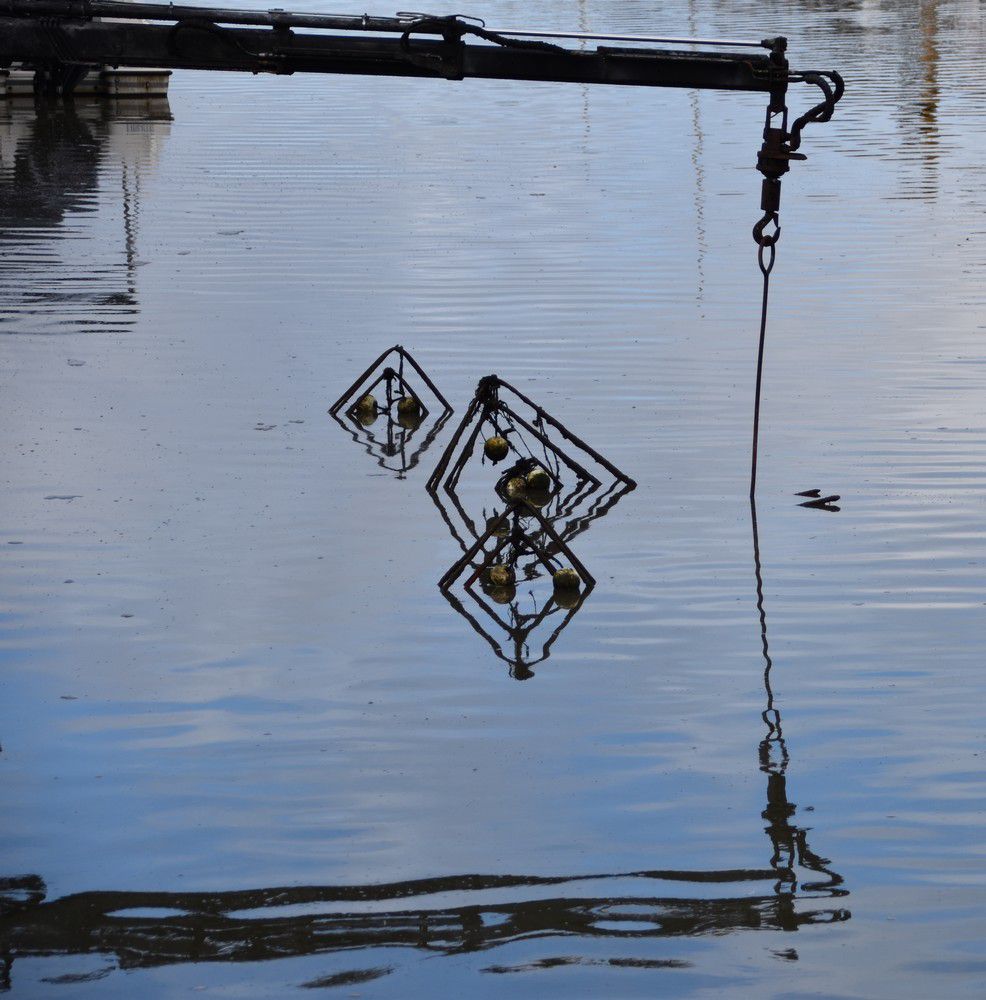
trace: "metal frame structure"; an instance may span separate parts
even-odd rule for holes
[[[388,400],[401,398],[406,395],[413,395],[419,402],[425,415],[429,412],[419,394],[414,393],[404,374],[405,363],[412,368],[442,407],[442,416],[448,417],[454,409],[424,370],[413,357],[402,345],[398,344],[382,352],[347,389],[328,411],[335,416],[357,397],[360,392],[371,393],[381,384],[385,382]],[[398,365],[397,370],[389,366],[381,367],[392,354],[396,356]],[[373,382],[368,381],[377,369],[381,369],[378,376]],[[351,406],[345,412],[350,412],[355,408]]]
[[[833,71],[792,71],[786,55],[787,39],[781,36],[759,40],[695,39],[487,28],[481,20],[457,15],[403,14],[392,16],[306,14],[108,0],[4,0],[0,5],[0,67],[17,63],[37,68],[47,88],[67,92],[94,66],[214,70],[283,74],[306,72],[462,80],[467,78],[707,89],[764,93],[769,97],[764,134],[756,168],[763,174],[762,217],[753,233],[760,246],[773,246],[779,234],[780,179],[792,160],[806,158],[798,150],[804,125],[829,120],[843,91],[842,78]],[[790,83],[817,85],[823,98],[788,127],[786,97]],[[559,39],[633,42],[629,45],[574,49],[558,44]],[[684,45],[688,48],[646,48],[654,43]]]
[[[511,677],[522,681],[534,676],[531,667],[546,660],[555,641],[595,587],[596,580],[539,510],[522,500],[510,502],[503,513],[491,519],[485,531],[447,571],[439,582],[439,588],[450,605],[467,620],[474,630],[488,642],[497,657],[508,664]],[[566,564],[578,573],[580,588],[569,593],[570,603],[562,603],[557,591],[533,611],[522,611],[514,587],[509,587],[503,616],[476,587],[493,564],[502,563],[519,573],[517,586],[551,575]],[[496,640],[452,590],[461,583],[462,591],[491,622],[493,627],[506,638]],[[540,652],[532,652],[530,648],[540,627],[561,612],[560,619],[540,645]],[[520,563],[525,556],[531,559],[525,566]],[[492,541],[492,549],[485,548]]]
[[[398,344],[382,352],[347,389],[328,411],[332,418],[384,468],[402,478],[415,467],[453,413],[453,408],[425,371],[405,348]],[[383,416],[385,432],[382,438],[359,418],[358,401],[361,395],[375,391],[381,384],[385,387],[384,405],[377,407],[373,417]],[[439,412],[436,420],[413,451],[409,452],[412,441],[431,416],[431,411],[405,375],[405,364],[419,377],[438,405]],[[395,404],[408,397],[416,398],[420,408],[417,417],[408,423],[394,413]],[[385,364],[392,355],[396,358],[396,367]],[[396,459],[396,465],[389,462]]]
[[[45,880],[36,875],[0,879],[0,992],[11,989],[15,962],[91,954],[114,959],[121,970],[150,969],[195,962],[252,962],[384,948],[412,949],[433,956],[482,953],[534,938],[572,942],[574,938],[635,941],[745,932],[797,932],[804,928],[849,921],[841,877],[806,857],[824,879],[799,896],[777,890],[776,882],[790,871],[775,866],[712,870],[661,870],[536,876],[468,874],[372,885],[270,887],[223,892],[91,891],[49,899]],[[600,896],[600,883],[611,885],[612,895]],[[161,915],[137,915],[135,910],[159,910]],[[294,906],[301,912],[285,916],[285,908]]]
[[[424,77],[514,79],[649,86],[698,87],[782,94],[788,83],[784,38],[759,41],[694,40],[705,47],[734,46],[765,48],[768,54],[602,48],[575,51],[540,38],[563,38],[632,40],[636,37],[487,29],[482,21],[455,15],[401,14],[394,16],[304,14],[106,0],[6,0],[0,5],[6,42],[0,53],[13,60],[113,66],[165,66],[177,69],[219,69],[277,73],[318,72]],[[341,32],[345,35],[298,34],[296,30]],[[463,42],[467,36],[493,45]],[[691,39],[667,39],[690,45]]]
[[[483,433],[512,435],[515,430],[518,438],[530,438],[529,448],[541,451],[537,458],[550,472],[554,482],[548,520],[565,522],[558,532],[567,542],[586,529],[590,522],[603,515],[637,484],[546,410],[512,385],[495,374],[479,379],[473,398],[427,482],[427,487],[450,531],[465,551],[481,533],[458,497],[460,479],[470,459],[482,446]],[[561,485],[562,469],[573,475],[574,484]],[[460,523],[456,525],[443,500],[443,493]],[[522,458],[524,449],[515,450],[511,444],[515,459]],[[498,490],[502,500],[509,500]],[[500,479],[511,474],[509,469]]]
[[[547,659],[552,645],[594,588],[595,580],[570,547],[570,542],[637,486],[629,477],[528,396],[495,374],[481,378],[463,417],[451,437],[426,486],[451,533],[464,552],[439,581],[440,590],[451,605],[510,667],[510,676],[522,681],[533,676],[531,667]],[[502,615],[475,587],[486,571],[500,561],[518,573],[518,586],[568,565],[578,573],[582,588],[565,603],[556,592],[532,612],[524,611],[513,595],[496,603],[507,605]],[[482,511],[485,523],[468,513],[460,496],[462,474],[477,456],[484,463],[511,462],[500,470],[490,493],[504,505],[503,513]],[[539,494],[510,492],[513,484],[538,468],[550,482]],[[460,584],[463,595],[507,638],[496,640],[452,590]],[[484,455],[484,437],[503,437],[507,454],[494,460]],[[556,615],[561,619],[545,641],[535,640],[541,626]]]

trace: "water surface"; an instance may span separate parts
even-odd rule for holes
[[[807,160],[786,178],[768,338],[755,550],[746,485],[759,283],[750,229],[759,214],[760,96],[501,83],[176,74],[168,104],[7,109],[1,125],[3,204],[0,275],[2,678],[0,983],[16,997],[289,996],[302,986],[365,996],[980,996],[986,972],[983,823],[986,434],[983,400],[986,254],[981,7],[974,2],[676,3],[650,9],[603,0],[538,6],[503,1],[470,10],[502,24],[760,37],[788,33],[795,67],[839,68],[850,87],[835,119],[805,132]],[[480,378],[494,371],[542,404],[638,484],[570,543],[597,584],[537,664],[538,647],[498,656],[436,586],[462,551],[423,486]],[[371,359],[396,342],[409,348],[457,410],[411,470],[384,470],[326,411]],[[461,492],[466,511],[486,512],[491,473],[476,466]],[[794,493],[813,488],[841,495],[839,513],[801,508]]]

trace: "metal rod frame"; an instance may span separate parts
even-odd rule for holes
[[[511,677],[521,680],[534,676],[529,668],[547,659],[552,645],[595,587],[595,579],[540,511],[520,500],[507,506],[504,512],[489,523],[485,531],[464,554],[452,565],[439,582],[439,588],[449,602],[489,644],[497,657],[510,665]],[[494,564],[507,544],[512,544],[517,551],[526,550],[548,571],[554,572],[558,552],[562,553],[579,575],[582,582],[577,601],[571,607],[563,609],[552,596],[540,610],[532,615],[515,614],[514,622],[507,622],[475,591],[474,585],[482,573]],[[506,635],[513,645],[515,654],[511,657],[504,652],[502,642],[496,640],[452,591],[456,583],[470,568],[471,572],[462,585],[475,603]],[[542,645],[539,655],[532,659],[521,652],[533,633],[545,620],[559,609],[567,612]],[[520,529],[520,519],[534,518],[539,529],[533,534]],[[556,552],[549,551],[540,541],[540,535],[546,535],[555,546]],[[505,525],[511,525],[510,533],[502,538],[496,534]],[[485,547],[491,538],[497,538],[497,544],[488,552]]]
[[[315,72],[457,79],[476,78],[735,90],[783,95],[789,81],[784,38],[753,43],[718,40],[668,39],[677,44],[717,46],[723,44],[770,46],[770,53],[603,47],[574,49],[520,37],[537,34],[519,28],[497,34],[466,18],[423,15],[372,17],[368,15],[298,14],[277,11],[247,11],[216,7],[91,0],[1,0],[0,5],[0,63],[96,65],[284,73]],[[560,32],[545,37],[573,37],[575,33]],[[478,43],[462,41],[467,36],[477,37]]]
[[[454,411],[451,405],[424,370],[405,348],[398,344],[382,352],[345,391],[328,411],[331,417],[385,469],[401,476],[416,467],[422,455],[431,445]],[[388,421],[387,434],[390,443],[393,426],[392,406],[394,399],[392,392],[393,382],[397,383],[402,393],[418,400],[421,410],[419,428],[432,412],[404,376],[405,361],[428,388],[441,408],[438,419],[409,459],[406,450],[418,428],[406,429],[402,427],[397,450],[389,455],[370,429],[359,423],[355,411],[360,397],[385,381],[387,388],[387,405],[382,408]],[[381,367],[391,355],[397,355],[398,367]],[[396,468],[386,462],[394,454],[399,454],[400,467]],[[379,369],[379,375],[374,381],[368,382]]]
[[[599,485],[600,480],[589,472],[563,448],[550,440],[546,432],[539,430],[517,413],[514,407],[500,398],[500,390],[505,390],[533,411],[539,423],[546,424],[570,444],[583,452],[618,481],[636,487],[637,483],[624,473],[539,405],[509,383],[494,374],[480,380],[472,401],[427,483],[427,488],[433,492],[441,485],[454,488],[458,480],[458,473],[468,457],[470,445],[474,443],[482,424],[487,420],[496,424],[497,415],[501,414],[519,424],[546,448],[563,460],[580,478]],[[458,457],[450,475],[445,477],[462,436],[466,430],[478,417],[478,422],[472,431],[469,441]]]
[[[403,365],[406,361],[419,376],[441,406],[446,414],[453,413],[453,408],[424,370],[407,350],[402,345],[398,344],[383,351],[342,394],[329,410],[330,414],[337,415],[353,397],[358,396],[358,392],[363,385],[391,354],[396,354],[399,360],[399,366],[395,374],[403,385],[407,385],[403,377]],[[385,370],[373,384],[374,387],[388,375]]]
[[[451,416],[451,411],[441,413],[413,453],[408,455],[407,448],[421,425],[410,430],[401,428],[400,443],[396,451],[389,455],[384,451],[382,444],[372,432],[370,428],[360,424],[355,415],[351,413],[334,413],[330,416],[354,441],[362,446],[367,455],[375,459],[380,467],[402,478],[419,464],[423,455],[431,446]],[[400,458],[400,467],[395,467],[386,461],[396,453]],[[389,416],[388,439],[392,429],[392,420]]]

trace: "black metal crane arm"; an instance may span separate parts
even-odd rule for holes
[[[771,40],[777,47],[769,54],[610,47],[578,50],[544,42],[498,35],[459,17],[407,16],[390,18],[237,11],[215,8],[73,0],[8,0],[0,3],[0,61],[4,63],[94,65],[282,73],[309,72],[457,79],[469,78],[718,89],[783,94],[789,81],[782,40]],[[345,34],[298,33],[298,27],[349,32]],[[478,42],[462,41],[472,34]],[[96,17],[121,18],[107,22]]]
[[[764,219],[755,235],[761,243],[767,216],[775,214],[779,203],[779,179],[793,159],[803,159],[797,150],[803,125],[828,120],[843,91],[839,74],[812,71],[790,72],[784,37],[747,41],[712,39],[674,39],[692,45],[687,49],[601,46],[578,50],[555,43],[560,38],[672,41],[664,39],[515,30],[490,31],[480,19],[403,12],[392,17],[259,11],[114,0],[0,0],[0,66],[18,63],[28,66],[74,68],[74,80],[88,67],[193,69],[285,74],[300,72],[357,74],[461,80],[467,78],[728,90],[768,93],[768,122],[757,166],[764,175]],[[824,99],[787,129],[786,92],[791,82],[815,84],[823,91]],[[722,46],[766,51],[721,51]]]

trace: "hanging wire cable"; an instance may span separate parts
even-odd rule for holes
[[[757,361],[752,440],[750,494],[751,501],[755,498],[757,475],[760,415],[762,392],[762,386],[769,290],[769,277],[775,261],[776,249],[774,242],[766,245],[761,244],[758,249],[758,262],[763,278],[762,302]]]
[[[757,168],[763,175],[761,202],[762,216],[753,228],[753,237],[758,246],[758,264],[763,277],[763,286],[755,390],[751,458],[750,499],[754,500],[757,482],[760,417],[770,274],[775,263],[776,245],[781,233],[779,218],[781,178],[789,168],[790,161],[804,159],[804,154],[797,152],[803,127],[810,123],[828,121],[844,92],[844,82],[837,72],[813,71],[790,75],[789,79],[814,84],[822,91],[823,100],[797,119],[788,131],[788,110],[782,95],[773,97],[766,113],[763,144],[759,153]]]

